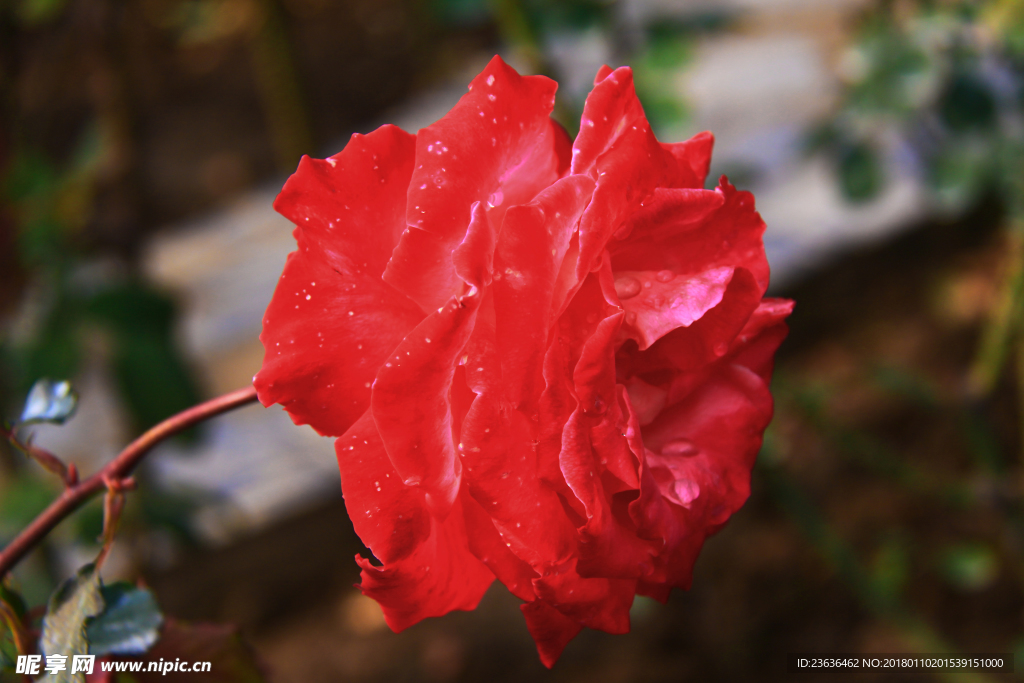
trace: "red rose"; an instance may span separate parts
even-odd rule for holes
[[[295,421],[337,438],[336,447],[345,501],[356,530],[379,561],[360,558],[363,592],[377,600],[394,631],[455,609],[473,609],[496,576],[517,596],[544,663],[550,667],[583,626],[616,633],[629,631],[629,608],[637,593],[665,601],[672,587],[687,587],[703,539],[720,528],[748,497],[751,468],[773,410],[767,382],[792,302],[764,298],[769,273],[752,196],[723,181],[714,191],[702,190],[713,143],[709,133],[675,145],[657,142],[636,97],[629,68],[599,71],[574,144],[550,116],[557,84],[541,76],[522,77],[496,56],[449,115],[413,136],[391,125],[352,139],[342,152],[326,160],[303,159],[274,204],[295,225],[298,250],[290,255],[263,322],[264,365],[254,381],[263,404],[282,403]]]

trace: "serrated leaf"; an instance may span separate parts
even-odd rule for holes
[[[88,641],[86,635],[86,621],[100,614],[104,607],[100,578],[94,564],[88,564],[81,568],[75,576],[62,583],[50,598],[44,618],[40,647],[44,655],[58,654],[67,656],[69,663],[74,655],[88,655]],[[80,673],[71,674],[69,666],[62,671],[44,676],[38,683],[84,683],[84,675]]]
[[[24,424],[47,422],[61,424],[72,416],[77,406],[78,396],[67,380],[56,381],[41,379],[35,382],[28,395],[20,420]]]
[[[163,617],[151,592],[126,582],[120,582],[100,588],[106,606],[104,611],[87,625],[86,631],[90,653],[99,656],[108,654],[131,655],[144,654],[158,639]]]

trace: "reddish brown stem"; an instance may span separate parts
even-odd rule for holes
[[[192,407],[156,425],[127,446],[122,452],[99,471],[81,482],[68,487],[8,545],[0,553],[0,579],[4,576],[58,524],[93,496],[107,488],[107,482],[124,480],[155,445],[195,424],[238,407],[254,402],[257,398],[255,387],[245,387]]]

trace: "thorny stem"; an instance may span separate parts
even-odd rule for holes
[[[150,450],[160,442],[204,420],[253,402],[257,399],[255,388],[250,386],[229,393],[192,407],[165,420],[141,435],[98,472],[79,483],[69,486],[9,544],[0,553],[0,579],[4,576],[58,524],[93,496],[105,489],[130,488],[132,484],[128,476]]]

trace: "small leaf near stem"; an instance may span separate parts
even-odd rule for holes
[[[124,491],[136,488],[134,478],[127,478],[122,480],[112,479],[105,479],[107,489],[104,499],[104,515],[102,541],[102,548],[95,562],[97,569],[102,567],[111,550],[124,507],[125,501]]]
[[[15,647],[19,655],[30,654],[32,651],[32,640],[22,620],[18,615],[17,610],[5,600],[3,595],[0,593],[0,616],[11,632]]]
[[[35,461],[48,471],[59,476],[68,488],[78,483],[78,473],[75,464],[67,465],[58,457],[45,449],[33,445],[30,439],[23,441],[17,438],[16,427],[0,424],[0,432],[14,448]]]
[[[112,654],[119,655],[142,655],[159,639],[164,618],[152,593],[146,588],[138,587],[126,582],[118,582],[113,584],[101,586],[101,592],[105,605],[104,611],[88,623],[86,631],[90,654],[100,656]]]

